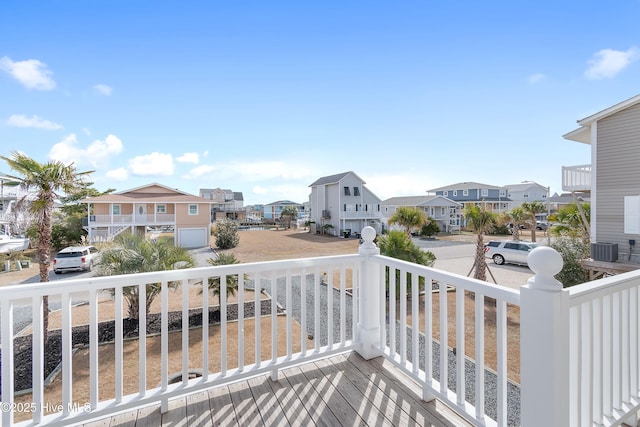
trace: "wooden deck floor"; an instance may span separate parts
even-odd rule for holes
[[[267,375],[187,396],[169,403],[169,412],[161,415],[159,405],[148,407],[90,423],[84,426],[209,426],[213,425],[232,426],[306,426],[319,425],[330,426],[347,425],[390,426],[470,426],[439,401],[422,402],[419,388],[396,369],[380,358],[367,362],[354,352],[280,371],[278,381],[272,381]]]

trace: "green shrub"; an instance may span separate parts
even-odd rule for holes
[[[550,246],[561,254],[563,259],[563,269],[554,277],[563,284],[563,287],[569,287],[589,281],[588,271],[581,265],[581,260],[589,257],[590,251],[590,247],[580,239],[564,235],[557,238]]]
[[[441,230],[437,222],[433,219],[429,218],[430,220],[428,223],[422,226],[420,232],[420,236],[429,237],[431,237],[436,234],[440,232]]]
[[[229,249],[233,248],[237,246],[239,242],[238,227],[237,223],[234,222],[227,219],[225,219],[216,223],[216,227],[214,231],[215,241],[217,248],[222,249]]]

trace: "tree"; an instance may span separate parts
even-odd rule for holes
[[[10,158],[2,156],[0,158],[6,161],[9,167],[22,176],[8,176],[12,179],[19,182],[21,187],[28,191],[36,190],[36,199],[31,203],[30,208],[36,219],[38,227],[37,254],[37,260],[39,264],[39,270],[40,282],[48,282],[51,256],[52,216],[55,201],[63,194],[72,194],[86,187],[91,184],[84,181],[85,177],[94,171],[77,172],[73,164],[66,165],[59,161],[50,161],[46,163],[40,163],[20,152],[13,151]],[[48,296],[43,296],[43,305],[44,343],[47,344],[48,316]]]
[[[559,209],[556,213],[552,215],[552,219],[560,223],[551,229],[555,235],[567,235],[573,237],[580,237],[584,243],[588,245],[590,241],[590,232],[589,228],[590,218],[590,203],[584,203],[580,205],[581,211],[576,203],[573,203]]]
[[[420,231],[420,235],[429,238],[436,234],[440,232],[440,228],[438,224],[434,219],[430,218],[428,218],[428,222],[427,223],[422,225],[422,227]]]
[[[536,232],[537,220],[536,215],[546,212],[547,210],[544,204],[540,202],[524,202],[522,205],[523,210],[528,214],[530,218],[531,230],[532,241],[535,242],[536,240]]]
[[[472,270],[475,269],[474,278],[479,280],[486,281],[486,277],[487,265],[484,252],[484,234],[492,231],[496,223],[496,216],[493,212],[487,211],[484,204],[480,206],[474,205],[466,207],[464,214],[467,222],[467,226],[471,228],[477,235],[476,244],[476,253]]]
[[[174,246],[171,238],[159,238],[154,240],[146,239],[142,234],[122,234],[117,237],[115,242],[101,251],[100,259],[97,264],[97,276],[107,276],[189,268],[194,267],[194,260],[190,253],[184,248]],[[123,287],[123,296],[127,302],[129,320],[139,320],[139,309],[140,295],[138,286]],[[149,313],[150,305],[161,290],[161,283],[146,284],[146,313]],[[178,283],[170,283],[170,287],[175,287]]]
[[[211,258],[207,260],[210,265],[215,266],[237,264],[241,262],[231,253],[219,253],[217,258]],[[238,275],[226,275],[226,295],[227,297],[235,295],[238,289]],[[211,290],[214,297],[218,297],[219,305],[221,294],[220,277],[209,278],[208,287]]]
[[[281,220],[286,223],[286,228],[289,229],[291,225],[291,222],[298,217],[298,210],[296,206],[290,205],[286,205],[281,212]]]
[[[564,288],[587,282],[589,280],[588,271],[582,265],[581,260],[589,257],[590,253],[590,247],[578,238],[567,235],[560,235],[550,246],[560,253],[563,259],[563,269],[554,277],[563,284]]]
[[[424,251],[414,243],[408,235],[401,231],[395,230],[390,230],[389,232],[381,236],[378,243],[381,254],[386,256],[431,267],[434,263],[436,259],[435,255],[429,251]],[[407,287],[409,295],[411,294],[410,290],[411,284],[411,273],[407,273]],[[396,289],[399,290],[399,271],[396,271]],[[420,278],[419,286],[424,288],[424,279]],[[390,284],[387,278],[387,286]],[[387,275],[390,273],[387,269]]]
[[[511,233],[514,240],[520,240],[520,232],[521,226],[526,224],[529,217],[529,214],[521,207],[516,207],[510,211],[504,212],[500,221],[510,224],[509,228]]]
[[[407,235],[410,236],[413,229],[418,228],[427,223],[429,220],[424,212],[416,208],[406,207],[403,206],[398,208],[391,216],[389,219],[389,224],[395,224],[404,228]]]
[[[215,237],[215,243],[218,249],[230,249],[235,247],[239,244],[238,226],[236,222],[226,219],[222,219],[224,220],[217,221],[215,229],[213,233]]]

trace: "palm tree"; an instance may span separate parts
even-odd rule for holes
[[[496,215],[492,212],[486,210],[484,203],[480,206],[474,205],[466,207],[464,214],[467,221],[467,226],[471,228],[477,235],[476,244],[476,253],[472,270],[475,269],[474,278],[479,280],[486,281],[486,270],[488,269],[485,257],[483,235],[492,231],[496,222]]]
[[[242,263],[235,257],[234,253],[219,253],[217,258],[212,258],[208,259],[208,263],[213,266],[236,264]],[[238,275],[226,275],[226,295],[227,297],[235,295],[238,289]],[[219,305],[221,294],[220,277],[214,277],[209,279],[208,288],[211,290],[214,297],[218,297]],[[248,278],[245,274],[245,280]]]
[[[502,221],[511,223],[510,231],[514,240],[520,240],[520,227],[528,222],[529,214],[521,207],[517,207],[509,211],[504,213],[503,216]]]
[[[391,216],[389,219],[389,224],[396,224],[404,228],[408,236],[410,236],[412,229],[421,227],[422,225],[427,224],[429,220],[424,212],[416,208],[406,207],[399,207]]]
[[[524,202],[522,205],[523,210],[530,215],[532,241],[535,242],[536,240],[536,228],[537,224],[536,215],[546,212],[546,208],[543,203],[539,202]]]
[[[20,152],[12,151],[10,157],[0,156],[1,159],[5,160],[10,168],[22,176],[7,176],[18,182],[24,190],[35,190],[37,198],[31,204],[30,209],[36,218],[38,231],[37,248],[40,282],[48,282],[51,258],[52,217],[54,206],[54,201],[60,197],[63,193],[68,195],[87,187],[90,183],[84,181],[85,177],[94,171],[77,172],[73,163],[68,165],[58,161],[50,161],[46,163],[40,163]],[[43,341],[46,345],[48,337],[48,296],[43,296]]]
[[[293,220],[298,218],[298,210],[296,206],[290,205],[286,205],[281,212],[281,221],[285,223],[286,225],[286,229],[290,229],[291,223]]]
[[[106,276],[189,268],[194,267],[194,259],[186,249],[174,246],[171,238],[161,238],[154,240],[146,239],[142,234],[125,234],[119,236],[112,246],[102,249],[97,272],[97,276]],[[129,320],[139,320],[139,307],[140,295],[138,286],[123,287],[123,296],[127,302]],[[146,313],[149,313],[151,303],[161,291],[161,283],[146,284]],[[169,283],[170,287],[175,287],[178,283]]]
[[[401,231],[395,230],[390,230],[389,232],[381,236],[378,242],[381,254],[390,257],[431,267],[434,263],[436,259],[435,255],[429,251],[424,251],[413,242],[410,237]],[[396,270],[395,274],[396,278],[396,294],[398,294],[400,285],[400,271]],[[411,273],[407,273],[407,289],[408,295],[411,295]],[[425,284],[424,277],[419,277],[419,288],[423,289]],[[386,285],[389,286],[388,275],[391,273],[388,267],[386,272],[387,276]]]

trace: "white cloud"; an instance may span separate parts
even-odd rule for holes
[[[129,174],[126,168],[119,168],[117,169],[111,170],[106,172],[105,176],[110,179],[118,181],[124,181],[128,179],[129,178]]]
[[[194,179],[209,175],[217,169],[213,166],[209,165],[201,165],[190,170],[187,174],[182,177],[185,179]]]
[[[136,157],[130,160],[128,167],[131,174],[141,176],[157,175],[162,176],[168,176],[173,175],[174,169],[173,157],[169,154],[156,152],[150,154]]]
[[[45,64],[37,60],[31,59],[23,61],[18,61],[14,62],[7,56],[0,58],[0,69],[8,73],[23,85],[29,89],[44,90],[53,90],[56,85],[55,81],[51,77],[53,73],[49,70]]]
[[[383,200],[397,196],[414,196],[427,195],[427,190],[439,187],[440,183],[427,176],[415,171],[407,171],[406,173],[398,174],[360,175],[365,181],[367,187],[377,196]]]
[[[121,153],[123,149],[123,144],[117,136],[109,134],[104,140],[95,140],[85,148],[78,147],[78,141],[75,134],[70,134],[60,142],[54,145],[50,151],[49,156],[52,159],[61,161],[66,164],[73,162],[77,165],[87,164],[94,168],[102,168],[107,166],[109,161],[110,157]]]
[[[22,115],[11,115],[5,124],[11,126],[27,128],[33,128],[49,130],[56,130],[61,129],[64,127],[57,123],[47,120],[41,119],[36,115],[29,117]]]
[[[626,51],[619,51],[611,49],[604,49],[595,53],[589,62],[589,66],[584,74],[587,79],[592,80],[611,78],[615,77],[619,73],[626,68],[633,62],[638,59],[640,51],[635,46]]]
[[[541,73],[535,73],[537,74],[530,75],[528,78],[528,83],[531,84],[535,84],[540,82],[546,78],[546,75]]]
[[[262,182],[270,180],[287,181],[300,181],[302,185],[307,186],[319,176],[317,171],[312,170],[309,166],[295,160],[275,160],[273,161],[231,161],[219,164],[202,165],[191,170],[182,178],[189,179],[194,179],[204,177],[211,175],[210,183],[214,184],[221,181],[234,182]]]
[[[198,164],[199,162],[199,157],[198,153],[194,152],[187,152],[189,153],[185,153],[181,156],[176,158],[177,161],[181,163],[191,163]]]
[[[112,94],[113,90],[110,86],[103,84],[97,84],[93,86],[94,91],[100,95],[109,96]]]
[[[306,185],[298,183],[289,183],[291,184],[268,186],[267,187],[258,185],[252,188],[252,193],[269,197],[273,198],[269,200],[265,200],[265,203],[269,203],[284,199],[299,203],[303,203],[309,200],[310,189]]]

